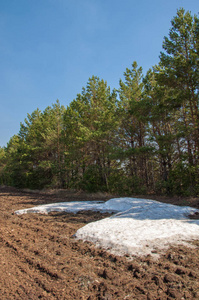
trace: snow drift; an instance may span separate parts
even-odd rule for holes
[[[129,255],[144,255],[153,253],[157,253],[162,249],[164,249],[172,244],[182,244],[189,240],[199,239],[199,220],[193,220],[188,217],[189,215],[199,211],[199,210],[186,206],[184,207],[163,203],[152,200],[136,198],[115,198],[106,202],[94,201],[63,202],[46,205],[42,205],[27,209],[19,210],[15,212],[18,215],[26,213],[48,213],[52,211],[63,211],[76,213],[83,210],[90,210],[104,212],[114,212],[115,214],[108,218],[95,222],[90,223],[76,231],[75,237],[84,241],[89,241],[95,243],[95,245],[107,249],[113,253],[120,255],[128,254]]]

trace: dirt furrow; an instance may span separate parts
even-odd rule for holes
[[[34,291],[35,289],[37,297],[42,297],[44,291],[45,291],[43,287],[37,283],[36,277],[37,278],[41,277],[40,272],[35,269],[33,273],[33,268],[28,264],[25,261],[20,255],[17,249],[12,244],[7,242],[5,250],[1,250],[1,282],[3,283],[0,289],[3,299],[26,299],[27,295],[28,295],[30,290]],[[46,275],[44,278],[45,279]]]
[[[57,202],[57,197],[23,193],[17,190],[8,188],[0,188],[0,299],[4,300],[49,299],[83,300],[146,299],[150,300],[157,299],[163,300],[182,299],[199,299],[199,241],[194,242],[196,248],[188,248],[181,246],[171,248],[156,261],[151,257],[120,257],[112,255],[104,250],[95,248],[91,243],[84,243],[71,238],[77,229],[92,221],[108,216],[92,212],[87,212],[75,214],[65,213],[51,213],[47,215],[40,215],[30,214],[19,216],[12,214],[15,210],[36,205],[36,204]],[[65,196],[66,201],[81,199],[69,193],[69,197]]]

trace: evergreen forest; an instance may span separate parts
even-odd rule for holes
[[[59,188],[82,190],[92,192],[99,191],[125,195],[136,194],[147,194],[151,193],[167,195],[199,196],[199,18],[181,7],[172,21],[168,36],[163,38],[163,48],[159,58],[159,63],[153,67],[144,75],[141,67],[134,61],[131,67],[126,69],[119,83],[119,88],[111,90],[106,81],[95,76],[89,78],[87,84],[71,103],[67,107],[61,106],[58,100],[43,111],[37,109],[27,116],[20,126],[19,133],[10,138],[6,147],[0,147],[0,184],[30,189]]]

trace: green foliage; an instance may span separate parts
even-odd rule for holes
[[[164,37],[163,46],[159,64],[150,69],[144,78],[141,67],[135,62],[124,73],[124,80],[120,79],[120,89],[111,91],[106,81],[92,75],[87,84],[68,107],[61,106],[58,100],[42,112],[38,109],[30,113],[21,125],[18,135],[12,136],[6,148],[0,148],[0,184],[4,184],[35,189],[47,187],[56,187],[82,189],[90,192],[103,191],[124,195],[141,194],[152,192],[171,195],[199,196],[199,65],[199,19],[183,9],[179,9],[176,16],[172,20],[168,37]]]
[[[160,58],[160,68],[158,74],[158,80],[160,85],[172,91],[168,100],[171,106],[176,109],[175,112],[177,117],[175,121],[175,126],[178,131],[178,138],[181,143],[185,140],[184,144],[187,149],[189,164],[196,166],[198,163],[198,155],[196,154],[199,150],[199,113],[198,115],[199,97],[198,91],[199,83],[199,70],[198,47],[198,42],[199,38],[198,29],[199,19],[195,16],[191,16],[190,12],[185,12],[184,8],[177,11],[177,15],[172,19],[172,26],[169,32],[169,37],[165,37],[163,45],[165,52],[162,52]]]
[[[83,175],[83,177],[80,181],[79,183],[79,187],[80,189],[88,191],[88,192],[107,191],[106,183],[102,181],[104,180],[103,179],[100,173],[101,173],[100,167],[96,165],[91,165],[90,167],[89,165]]]
[[[111,93],[107,83],[94,76],[90,78],[86,87],[82,89],[82,93],[77,95],[77,97],[70,105],[67,109],[64,115],[64,132],[68,139],[67,160],[68,164],[66,166],[69,176],[69,181],[73,181],[74,177],[79,176],[79,184],[81,188],[89,190],[89,191],[109,189],[108,184],[108,175],[110,167],[110,158],[112,146],[114,142],[114,135],[118,125],[118,122],[116,114],[117,104],[116,94],[114,91]]]
[[[4,148],[0,147],[0,184],[3,184],[4,180],[4,167],[6,163],[5,150]]]

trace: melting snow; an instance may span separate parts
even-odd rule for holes
[[[165,248],[172,244],[181,244],[189,240],[199,239],[199,220],[188,219],[188,215],[193,214],[199,210],[189,207],[183,207],[159,202],[152,200],[136,198],[115,198],[106,202],[100,201],[90,201],[64,202],[37,206],[32,208],[15,211],[18,215],[26,213],[48,213],[54,211],[65,212],[71,212],[75,213],[79,211],[90,210],[104,212],[114,212],[115,214],[108,218],[95,222],[90,223],[76,231],[75,237],[84,241],[89,241],[110,251],[115,254],[122,255],[126,254],[131,255],[144,255],[154,253],[161,249]]]

